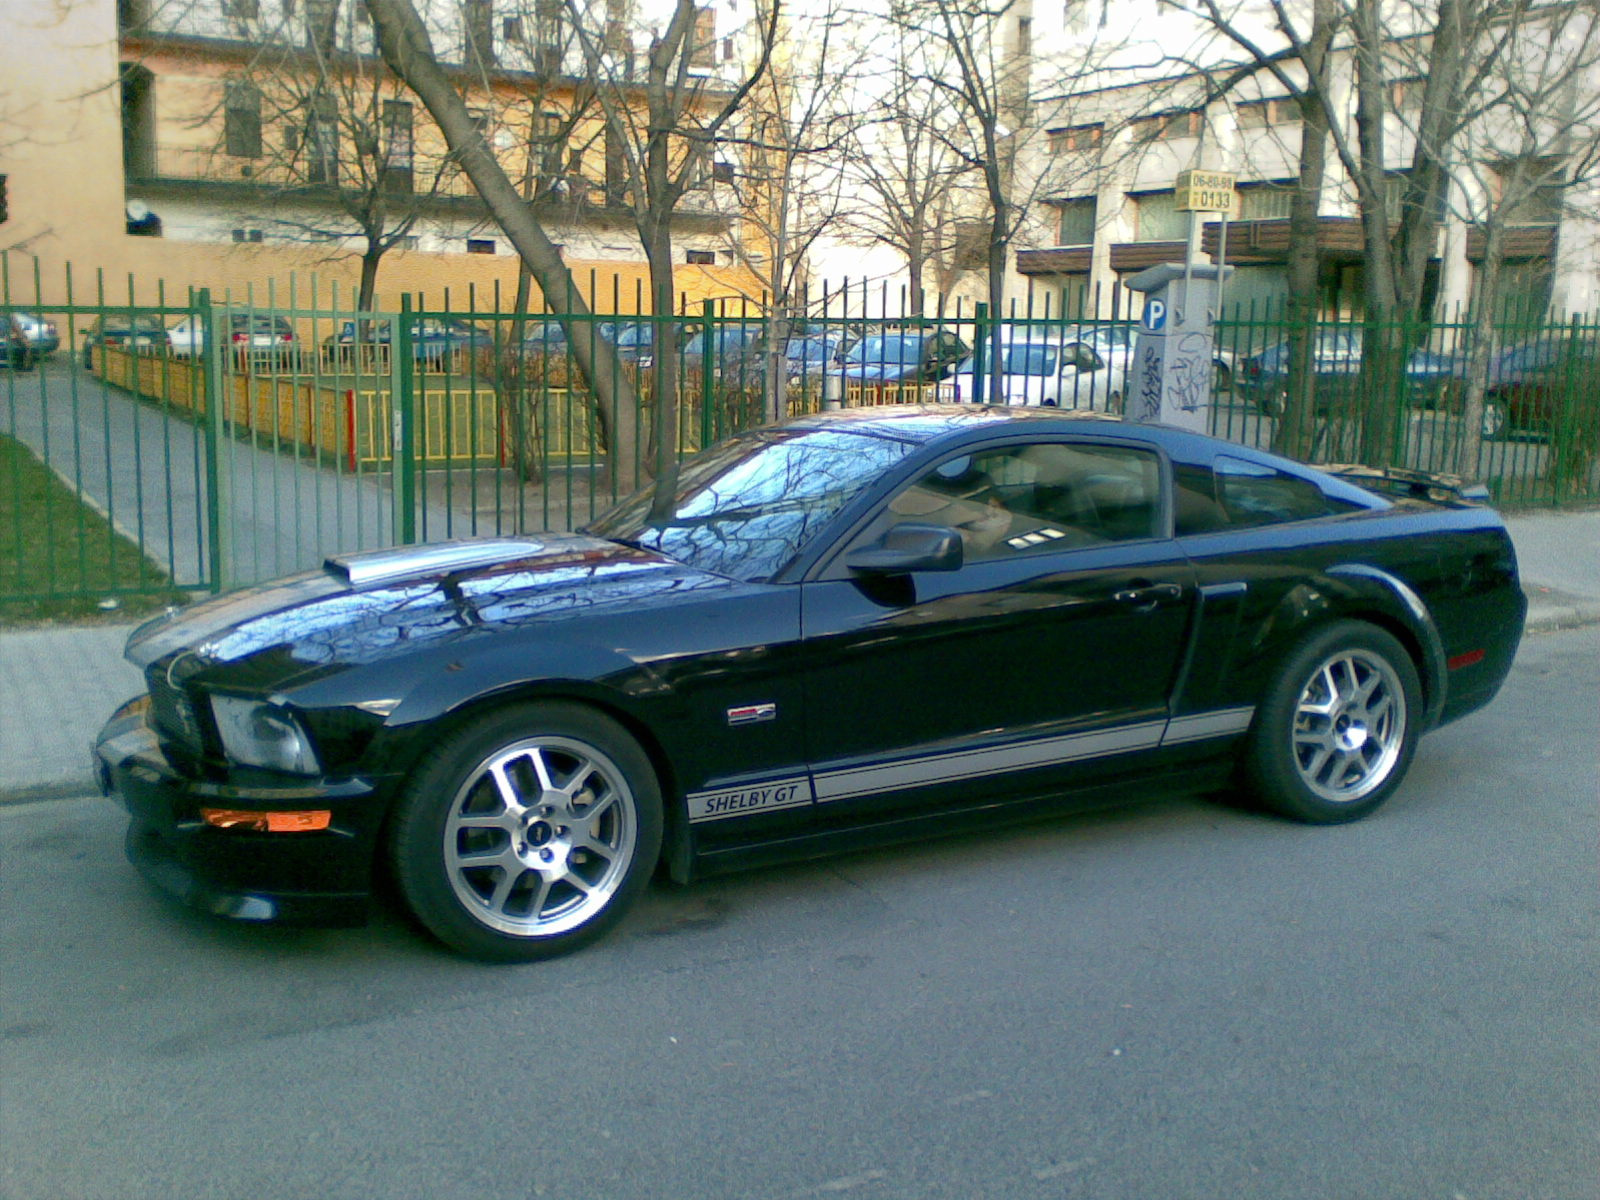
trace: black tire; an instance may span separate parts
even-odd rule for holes
[[[1344,823],[1368,816],[1394,792],[1407,772],[1415,749],[1423,707],[1417,670],[1405,648],[1389,633],[1365,622],[1346,620],[1324,626],[1307,635],[1287,654],[1256,713],[1247,741],[1242,770],[1245,786],[1261,804],[1291,818],[1313,824]]]
[[[648,883],[660,851],[663,824],[660,788],[649,759],[620,724],[582,705],[550,702],[521,704],[494,711],[448,737],[424,758],[399,803],[389,842],[396,879],[409,908],[429,931],[460,954],[483,961],[522,962],[565,954],[590,943],[614,926]]]
[[[1509,421],[1506,408],[1497,401],[1486,401],[1483,406],[1480,422],[1480,438],[1485,441],[1501,441],[1510,435]]]

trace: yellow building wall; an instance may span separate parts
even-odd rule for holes
[[[0,245],[11,304],[63,304],[184,302],[190,287],[209,287],[217,297],[279,305],[325,303],[336,294],[341,307],[353,303],[360,271],[358,257],[307,246],[194,242],[126,235],[116,0],[72,0],[71,4],[26,6],[8,15],[6,37],[0,37],[0,173],[7,174],[11,218],[0,226]],[[453,306],[491,308],[497,291],[508,308],[516,294],[517,256],[446,254],[396,249],[384,257],[377,280],[381,307],[396,308],[402,293],[420,294],[427,307]],[[635,312],[648,307],[648,269],[639,261],[573,261],[570,265],[579,294],[601,311]],[[760,282],[744,267],[678,264],[675,273],[678,292],[692,308],[707,298],[760,298]],[[205,74],[171,83],[182,100],[199,108],[216,102],[206,91]],[[194,146],[215,134],[195,129]]]

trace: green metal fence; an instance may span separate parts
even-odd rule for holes
[[[632,444],[647,461],[660,407],[654,355],[669,328],[679,344],[677,370],[662,394],[676,406],[679,455],[771,419],[831,407],[989,399],[1120,412],[1137,336],[1120,294],[1082,299],[1065,310],[1046,296],[991,315],[980,305],[916,305],[883,289],[829,289],[777,315],[757,300],[733,298],[687,305],[670,317],[519,312],[469,293],[465,305],[410,296],[383,312],[357,312],[333,290],[234,298],[197,290],[176,300],[67,276],[51,289],[0,255],[0,328],[11,327],[0,386],[0,617],[172,600],[315,567],[327,554],[405,542],[580,526],[617,501],[644,464],[615,461],[615,445]],[[1280,311],[1243,305],[1218,322],[1210,427],[1217,436],[1321,461],[1386,461],[1486,480],[1502,504],[1541,504],[1600,498],[1595,466],[1600,403],[1600,330],[1593,322],[1457,321],[1410,329],[1331,319],[1297,332]],[[577,340],[614,345],[613,382],[626,381],[640,401],[627,430],[601,404],[573,360]]]

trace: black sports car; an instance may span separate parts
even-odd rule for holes
[[[1363,483],[1180,430],[1044,410],[968,407],[849,410],[752,431],[685,462],[673,518],[652,523],[648,495],[625,502],[582,533],[440,544],[328,559],[325,569],[201,603],[136,630],[127,646],[150,691],[114,714],[96,746],[102,780],[130,809],[129,856],[156,885],[210,912],[249,920],[359,921],[376,873],[387,862],[408,907],[442,941],[475,958],[521,960],[572,950],[612,925],[660,863],[679,880],[738,865],[938,832],[1060,803],[1232,786],[1295,819],[1332,824],[1367,815],[1400,785],[1421,733],[1488,703],[1502,683],[1519,642],[1525,610],[1512,547],[1500,518],[1442,478],[1367,471]]]

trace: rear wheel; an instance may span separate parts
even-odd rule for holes
[[[661,848],[661,798],[652,766],[638,744],[614,721],[588,708],[562,703],[517,705],[492,713],[446,740],[425,760],[400,803],[391,844],[397,879],[410,909],[437,938],[466,956],[490,961],[526,961],[566,953],[586,945],[612,928],[645,887]]]
[[[1391,634],[1364,622],[1340,621],[1309,634],[1290,653],[1254,717],[1243,766],[1246,785],[1262,803],[1289,817],[1311,823],[1338,823],[1356,820],[1372,812],[1400,785],[1414,753],[1422,704],[1420,684],[1409,654]]]
[[[1484,403],[1480,427],[1481,437],[1485,440],[1500,440],[1507,436],[1509,423],[1505,408],[1499,403],[1490,401]]]

